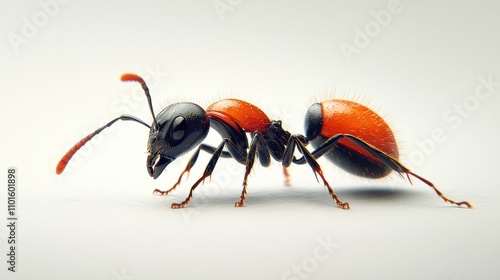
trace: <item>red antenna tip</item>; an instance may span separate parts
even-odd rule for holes
[[[121,81],[133,81],[138,82],[142,84],[145,84],[144,80],[139,76],[135,74],[126,73],[121,76]]]
[[[64,167],[58,165],[56,169],[56,174],[59,175],[64,171]]]

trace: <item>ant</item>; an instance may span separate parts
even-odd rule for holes
[[[271,157],[282,164],[287,183],[289,175],[287,169],[292,164],[308,164],[318,180],[318,174],[336,204],[343,209],[350,209],[349,203],[341,201],[324,177],[322,169],[315,159],[324,156],[343,169],[355,175],[374,179],[383,177],[394,171],[401,175],[405,174],[411,183],[410,174],[429,186],[446,202],[460,206],[473,207],[468,201],[456,202],[446,197],[429,181],[406,168],[398,160],[398,150],[394,135],[385,121],[371,109],[352,101],[335,99],[313,104],[307,112],[305,121],[306,135],[293,134],[283,129],[281,121],[271,120],[261,109],[247,102],[236,99],[225,99],[215,102],[205,110],[196,104],[188,102],[175,103],[168,106],[155,116],[148,87],[140,76],[133,74],[123,74],[120,80],[138,82],[144,90],[153,119],[153,123],[149,125],[136,117],[129,115],[123,115],[112,120],[88,135],[74,145],[61,159],[56,168],[56,173],[61,174],[75,153],[93,137],[119,120],[137,122],[150,129],[147,147],[147,158],[146,165],[149,175],[155,179],[159,177],[166,167],[177,158],[196,148],[194,153],[173,187],[165,191],[155,189],[154,194],[167,195],[179,185],[184,174],[189,172],[196,162],[201,150],[212,155],[202,175],[192,186],[187,198],[180,203],[172,203],[171,208],[183,208],[189,203],[197,186],[212,174],[219,158],[232,158],[246,167],[239,201],[235,202],[235,207],[243,207],[246,201],[248,177],[257,157],[264,168],[270,165]],[[216,147],[202,143],[208,134],[210,127],[216,130],[223,138],[222,142]],[[293,155],[296,149],[303,155],[298,159]],[[310,143],[316,148],[311,153],[306,147]],[[250,144],[246,134],[251,134]]]

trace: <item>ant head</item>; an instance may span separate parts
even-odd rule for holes
[[[147,167],[149,175],[156,179],[168,165],[178,157],[190,151],[199,145],[206,137],[208,133],[210,125],[208,117],[205,111],[199,106],[193,103],[175,103],[162,110],[155,119],[157,124],[151,127],[147,148],[148,152],[147,163]]]
[[[201,107],[193,103],[175,103],[163,109],[155,118],[148,87],[142,78],[134,74],[125,74],[120,78],[124,81],[134,81],[140,83],[146,95],[151,113],[153,117],[153,122],[151,126],[147,147],[147,169],[150,176],[156,179],[168,165],[178,157],[188,152],[199,145],[204,140],[208,133],[210,124],[207,114]]]

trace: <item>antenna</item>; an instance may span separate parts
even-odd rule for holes
[[[151,97],[149,91],[149,89],[146,84],[144,80],[139,76],[135,74],[128,73],[121,75],[121,81],[128,82],[128,81],[132,81],[140,83],[144,91],[147,98],[148,104],[154,121],[153,126],[154,130],[156,130],[159,128],[152,105]]]
[[[78,150],[86,144],[90,140],[95,136],[101,132],[106,128],[109,127],[117,121],[119,120],[126,121],[132,121],[137,122],[149,128],[151,127],[143,121],[133,116],[129,115],[123,115],[119,117],[112,120],[105,125],[99,128],[85,137],[74,145],[61,159],[58,164],[56,168],[56,174],[61,174],[66,167],[68,163]]]

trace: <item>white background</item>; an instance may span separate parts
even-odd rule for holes
[[[400,1],[395,13],[381,25],[375,18],[387,13],[389,1],[271,1],[84,1],[74,0],[43,8],[48,1],[0,1],[1,170],[3,181],[0,193],[0,261],[7,258],[7,167],[18,168],[17,214],[18,224],[17,273],[8,272],[4,260],[0,266],[1,279],[247,279],[494,279],[499,274],[500,242],[498,163],[500,85],[500,24],[497,1],[464,4],[453,1]],[[166,189],[174,183],[189,157],[180,159],[155,181],[148,176],[145,166],[147,130],[135,123],[118,123],[82,151],[61,176],[54,173],[58,160],[73,144],[105,122],[125,112],[151,122],[146,101],[137,85],[118,81],[123,72],[139,73],[149,81],[156,110],[176,101],[193,101],[205,106],[221,97],[239,97],[256,103],[272,116],[281,119],[292,133],[303,133],[303,117],[309,105],[324,98],[343,97],[366,100],[395,127],[402,152],[400,160],[434,183],[450,198],[470,200],[476,209],[462,209],[443,202],[430,188],[414,179],[414,186],[396,176],[380,181],[363,180],[346,174],[322,158],[325,175],[342,199],[351,203],[351,211],[339,210],[307,166],[292,166],[292,188],[284,187],[280,164],[256,168],[251,176],[247,205],[243,209],[232,207],[240,193],[244,167],[223,159],[212,180],[199,188],[187,209],[171,210],[169,205],[183,200],[191,185],[200,175],[209,156],[203,155],[187,181],[169,197],[152,196],[154,188]],[[480,87],[481,99],[474,95],[482,77],[496,83],[490,90]],[[348,56],[342,52],[341,46],[358,44],[358,51]],[[369,45],[359,34],[369,28]],[[206,141],[217,145],[217,134]],[[434,133],[442,134],[435,140],[431,140]]]

